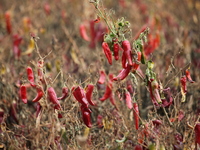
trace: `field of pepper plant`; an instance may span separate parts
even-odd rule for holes
[[[0,0],[0,150],[74,150],[80,149],[89,150],[200,150],[200,145],[200,10],[200,0],[178,0],[174,1],[162,0],[51,0],[16,0]]]

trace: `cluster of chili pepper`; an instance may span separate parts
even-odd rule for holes
[[[115,108],[117,109],[116,104],[115,97],[114,99],[113,86],[113,74],[109,74],[108,77],[109,78],[106,84],[106,88],[104,93],[102,97],[98,99],[101,101],[104,101],[108,99],[110,99],[110,101]],[[106,80],[106,75],[104,71],[100,71],[100,76],[98,81],[96,81],[100,84],[104,84]]]
[[[92,126],[91,118],[90,116],[92,111],[91,110],[89,107],[89,105],[95,106],[96,105],[92,100],[92,94],[94,87],[94,85],[92,84],[88,84],[86,88],[86,91],[84,91],[84,89],[79,86],[77,87],[73,86],[71,90],[74,97],[81,105],[81,107],[80,105],[82,115],[83,121],[87,127],[91,128]]]
[[[93,20],[89,21],[89,25],[89,29],[87,29],[87,25],[88,23],[84,23],[79,26],[79,31],[82,38],[86,41],[90,42],[89,47],[94,48],[96,47],[96,43],[99,41],[101,42],[103,39],[104,34],[107,33],[107,28],[103,27],[104,26],[100,23],[97,25],[94,24],[97,23],[100,21],[100,18],[95,19],[97,20]],[[88,31],[90,34],[90,36],[88,36]]]

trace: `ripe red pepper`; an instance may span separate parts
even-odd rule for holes
[[[96,34],[97,32],[95,30],[95,23],[92,19],[90,22],[90,33],[91,41],[89,46],[91,47],[89,48],[95,48],[96,44]]]
[[[139,128],[139,112],[138,105],[135,101],[133,104],[133,112],[135,125],[135,129],[138,130]]]
[[[63,87],[62,90],[62,96],[57,99],[59,100],[63,100],[67,98],[69,94],[69,91],[67,87]]]
[[[86,96],[83,89],[79,86],[77,87],[72,87],[72,91],[71,89],[73,95],[78,102],[87,107],[89,106],[87,105],[89,105],[87,100],[86,97]]]
[[[200,147],[200,123],[197,123],[195,126],[194,130],[195,132],[195,139],[196,149]]]
[[[103,84],[105,82],[106,76],[106,75],[104,71],[100,71],[100,77],[98,81],[99,84]]]
[[[12,30],[11,19],[11,15],[9,11],[6,11],[4,16],[5,18],[6,25],[7,33],[10,34],[11,34]]]
[[[20,88],[20,96],[24,104],[28,103],[27,102],[27,93],[26,86],[25,85],[21,85]]]
[[[90,84],[88,84],[86,88],[86,98],[90,105],[95,106],[96,105],[92,100],[92,93],[94,89],[94,85]]]
[[[118,43],[114,43],[113,48],[114,56],[115,60],[118,60],[119,58],[119,44]]]
[[[129,109],[132,109],[133,108],[132,99],[130,94],[129,91],[126,90],[125,93],[126,104]]]
[[[90,115],[91,114],[87,111],[85,111],[82,113],[82,117],[85,124],[88,128],[91,128],[92,126]]]
[[[26,71],[27,70],[28,81],[29,80],[31,86],[33,87],[37,86],[35,84],[33,71],[31,67],[27,67]]]
[[[109,98],[112,105],[116,107],[116,102],[114,96],[113,92],[112,94],[111,92],[110,98]]]
[[[100,98],[101,101],[105,101],[106,99],[110,98],[110,97],[112,93],[112,85],[110,84],[109,83],[106,87],[105,93],[104,93],[103,97]]]
[[[115,77],[113,79],[114,81],[121,80],[125,79],[127,77],[131,70],[132,66],[128,65],[127,66],[127,67],[121,70],[119,74]]]
[[[37,102],[43,97],[44,93],[41,87],[36,87],[37,91],[37,95],[36,96],[32,101],[33,102]]]
[[[190,83],[194,83],[194,82],[191,77],[189,70],[188,69],[185,71],[187,79]]]
[[[57,110],[61,109],[61,107],[59,101],[57,99],[57,95],[53,87],[49,87],[47,91],[48,97],[48,98],[50,101],[51,102],[55,105],[54,108],[55,109],[59,109]]]
[[[106,57],[110,65],[112,65],[112,54],[108,44],[105,42],[103,42],[102,45],[103,50]]]
[[[130,42],[128,40],[124,40],[122,43],[122,47],[124,51],[123,54],[124,56],[125,54],[126,59],[128,62],[128,64],[132,66],[133,64],[132,60],[131,47]]]
[[[80,34],[83,39],[87,41],[91,41],[91,40],[88,36],[86,30],[85,25],[80,25],[79,30]]]

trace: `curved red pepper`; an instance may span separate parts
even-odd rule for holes
[[[85,124],[88,128],[91,128],[92,126],[90,115],[91,114],[87,111],[85,111],[82,113],[82,117]]]
[[[188,69],[185,71],[187,79],[190,83],[194,83],[194,82],[191,77],[189,70]]]
[[[69,91],[67,87],[63,87],[62,90],[62,96],[57,99],[59,100],[63,100],[68,97],[69,93]]]
[[[111,85],[107,85],[106,88],[105,92],[103,96],[103,97],[100,98],[101,101],[105,101],[106,99],[110,98],[110,97],[112,93],[112,89]]]
[[[133,63],[133,72],[137,70],[139,66],[139,63],[135,62],[137,63]],[[142,53],[139,51],[137,53],[138,58],[137,59],[138,62],[142,61],[141,60]]]
[[[86,97],[86,96],[83,89],[79,86],[77,87],[72,87],[72,93],[76,100],[83,105],[87,107],[89,106],[87,105],[89,105],[87,100]]]
[[[94,89],[94,85],[90,84],[88,84],[86,88],[86,98],[90,105],[95,106],[96,105],[92,100],[92,93]]]
[[[112,54],[110,49],[107,43],[105,42],[103,42],[102,45],[103,50],[106,57],[110,65],[112,65]]]
[[[127,60],[129,65],[133,65],[131,51],[131,46],[129,41],[128,40],[124,40],[122,43],[122,47],[124,51],[123,54],[124,56],[125,54],[126,60]]]
[[[43,97],[44,93],[41,87],[37,87],[36,90],[37,88],[37,93],[36,97],[31,101],[33,102],[37,102]]]
[[[57,96],[55,91],[53,87],[49,87],[47,91],[48,97],[49,100],[55,105],[54,109],[59,109],[57,110],[61,109],[61,107],[59,101],[57,100]]]
[[[9,34],[11,34],[12,30],[11,20],[11,16],[9,11],[8,10],[5,14],[5,19],[7,32]]]
[[[128,65],[126,65],[128,66],[120,71],[121,72],[117,75],[118,76],[113,78],[114,81],[121,80],[125,79],[127,77],[131,70],[132,66]]]

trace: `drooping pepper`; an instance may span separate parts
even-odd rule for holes
[[[35,84],[33,71],[31,67],[27,67],[26,71],[27,70],[28,81],[29,80],[31,86],[34,87],[35,87]]]
[[[61,106],[57,98],[57,95],[53,87],[49,87],[47,91],[48,97],[48,98],[50,101],[51,102],[55,105],[54,108],[55,109],[56,109],[60,110],[61,108]]]
[[[127,58],[125,59],[129,62],[127,63],[132,66],[133,64],[132,60],[131,47],[130,42],[128,40],[124,40],[122,43],[122,47],[124,51],[123,52],[124,57],[121,58]]]
[[[89,106],[87,105],[89,105],[87,100],[86,97],[86,96],[83,89],[79,86],[77,87],[73,86],[75,87],[72,87],[72,91],[71,89],[73,95],[78,102],[87,107]]]
[[[110,65],[112,65],[112,53],[109,47],[109,45],[105,42],[103,42],[102,45],[103,51]]]
[[[129,109],[132,109],[133,108],[132,99],[130,94],[129,91],[126,90],[125,93],[126,104]]]
[[[119,74],[115,77],[113,79],[114,81],[121,80],[125,79],[127,77],[131,70],[132,66],[128,65],[127,66],[127,67],[122,69]]]
[[[96,81],[100,84],[101,84],[105,83],[106,75],[104,71],[102,69],[100,72],[100,77],[98,81]]]
[[[113,45],[113,49],[115,61],[116,60],[120,59],[119,58],[119,44],[118,43],[114,43]]]
[[[20,88],[20,95],[21,99],[25,105],[27,102],[27,93],[26,86],[25,85],[21,85]]]
[[[135,128],[137,131],[139,128],[139,111],[137,102],[133,102],[133,114],[134,118]]]
[[[194,82],[191,77],[189,70],[188,69],[185,71],[187,80],[191,83],[195,83]]]
[[[94,89],[94,85],[92,84],[88,84],[86,88],[86,98],[90,105],[95,106],[96,105],[92,100],[92,93]]]
[[[63,100],[67,98],[69,94],[69,91],[67,87],[63,87],[62,90],[62,96],[57,98],[59,99],[57,100]]]
[[[32,101],[33,102],[37,102],[43,97],[44,93],[41,87],[36,87],[37,91],[37,95],[36,96]]]

